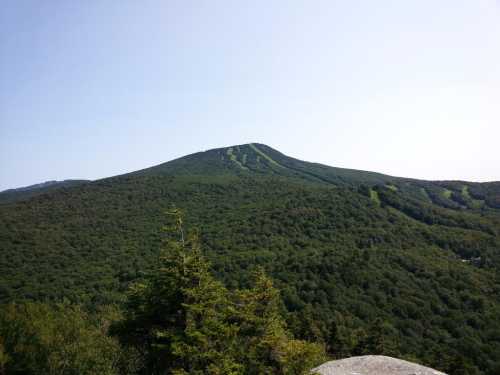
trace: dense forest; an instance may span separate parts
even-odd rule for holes
[[[136,324],[138,299],[131,299],[130,286],[143,285],[151,292],[165,240],[165,216],[174,205],[184,211],[186,231],[198,231],[202,251],[213,267],[208,271],[229,309],[245,291],[255,291],[256,267],[261,267],[277,287],[274,316],[279,317],[284,346],[300,346],[315,358],[323,348],[332,359],[361,354],[384,354],[408,359],[453,374],[500,374],[500,183],[436,182],[397,178],[375,173],[334,168],[292,159],[264,145],[249,144],[195,154],[131,174],[54,189],[34,196],[11,199],[0,204],[0,295],[3,321],[34,333],[41,329],[72,332],[74,325],[80,325],[81,344],[92,341],[81,354],[75,346],[75,356],[92,356],[92,351],[109,353],[109,361],[103,364],[120,373],[128,373],[159,364],[148,363],[144,353],[127,334],[127,324]],[[2,327],[0,346],[6,356],[12,355],[7,338],[13,336]],[[229,321],[243,322],[246,318],[219,311],[223,326]],[[246,362],[236,352],[227,361],[243,367]],[[277,365],[284,374],[294,361],[289,358]],[[58,327],[61,316],[67,327]],[[42,316],[53,323],[39,323]],[[137,358],[133,364],[121,358]],[[243,373],[258,373],[248,367]]]
[[[308,374],[311,368],[327,359],[323,345],[295,339],[287,329],[282,302],[278,291],[262,269],[255,267],[251,278],[252,286],[248,289],[228,291],[210,272],[210,268],[201,251],[197,234],[184,235],[181,212],[175,209],[173,224],[169,232],[178,236],[175,240],[170,238],[158,259],[157,267],[130,288],[123,310],[108,306],[90,315],[77,305],[65,303],[54,304],[29,302],[7,304],[0,309],[0,373],[19,374],[163,374],[228,374],[281,374],[285,375]]]

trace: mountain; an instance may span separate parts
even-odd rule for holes
[[[0,204],[0,301],[28,300],[68,300],[92,306],[122,302],[127,288],[155,266],[165,235],[162,229],[168,221],[167,211],[174,205],[184,211],[187,230],[198,228],[205,254],[212,263],[216,276],[230,288],[247,286],[249,272],[257,265],[264,266],[279,288],[288,314],[288,325],[297,337],[324,342],[334,356],[341,357],[369,354],[384,354],[412,360],[448,372],[460,360],[471,374],[496,374],[500,361],[500,182],[478,183],[459,181],[427,181],[389,176],[377,173],[338,168],[296,160],[262,144],[248,144],[201,152],[132,173],[47,191],[31,198]]]
[[[5,190],[0,192],[0,203],[13,202],[30,198],[47,192],[55,189],[75,186],[80,185],[84,183],[89,182],[88,180],[73,180],[69,180],[57,181],[48,181],[24,187],[17,188]]]
[[[309,182],[341,186],[383,186],[393,189],[398,188],[411,197],[418,200],[450,208],[493,208],[500,209],[500,182],[476,183],[461,181],[429,181],[395,177],[373,172],[332,167],[316,163],[307,162],[289,157],[266,145],[254,143],[216,149],[190,155],[131,174],[132,175],[199,175],[222,176],[232,175],[245,176],[268,176],[292,178]]]
[[[289,157],[266,145],[254,143],[216,149],[190,155],[134,173],[135,174],[164,174],[185,175],[225,175],[229,174],[246,175],[267,175],[289,177],[314,182],[320,182],[332,184],[386,183],[394,180],[395,178],[378,173],[331,167],[315,163],[310,163]]]

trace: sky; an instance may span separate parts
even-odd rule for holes
[[[3,0],[0,6],[0,190],[52,180],[76,178],[97,179],[145,168],[194,152],[252,142],[264,143],[292,157],[334,166],[375,171],[402,177],[480,181],[500,180],[500,0],[341,0],[254,0],[250,1],[218,0],[99,1]]]

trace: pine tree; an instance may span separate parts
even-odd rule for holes
[[[271,281],[261,269],[254,273],[253,288],[246,290],[230,292],[211,275],[209,263],[203,257],[197,236],[192,234],[184,236],[181,213],[177,210],[174,214],[175,222],[169,229],[179,234],[179,239],[167,241],[167,246],[159,261],[159,267],[143,283],[135,285],[129,296],[126,319],[114,327],[113,332],[121,338],[122,342],[135,348],[141,353],[143,363],[142,372],[146,374],[172,374],[176,375],[195,374],[229,375],[244,374],[271,374],[296,375],[308,372],[310,368],[324,358],[322,346],[292,339],[287,331],[281,311],[281,301],[278,290],[274,288]]]
[[[236,305],[241,308],[234,313],[239,318],[240,336],[245,341],[241,347],[244,351],[243,363],[245,363],[246,374],[259,374],[270,373],[291,375],[306,373],[317,363],[325,359],[323,347],[317,344],[312,344],[305,341],[293,339],[286,329],[285,322],[281,314],[279,291],[273,285],[262,269],[258,269],[253,274],[253,289],[236,292]]]
[[[159,260],[159,267],[143,283],[135,285],[130,292],[125,321],[114,327],[114,332],[119,335],[123,342],[137,348],[142,355],[144,373],[153,374],[167,373],[182,374],[238,374],[240,367],[231,357],[231,343],[234,342],[237,330],[226,320],[229,303],[227,290],[210,274],[208,262],[203,258],[196,235],[191,235],[185,238],[180,213],[175,212],[176,227],[181,239],[167,241],[167,246]]]

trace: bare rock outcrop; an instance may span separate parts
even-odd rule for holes
[[[354,357],[327,362],[311,371],[314,373],[325,375],[447,375],[442,372],[410,362],[395,358],[377,355],[368,355],[364,356]]]

